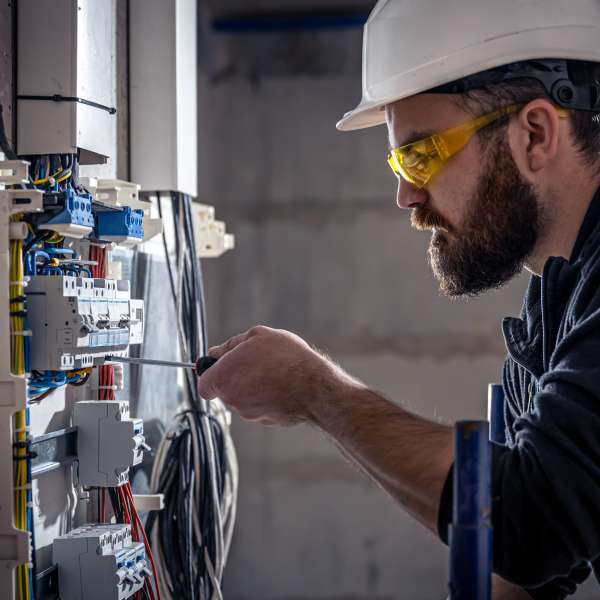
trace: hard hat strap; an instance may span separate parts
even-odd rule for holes
[[[600,65],[584,61],[557,59],[540,59],[512,63],[471,75],[428,90],[426,93],[460,94],[490,86],[521,79],[534,79],[543,85],[548,96],[559,106],[569,109],[600,112],[600,82],[593,73],[591,69],[600,70]]]

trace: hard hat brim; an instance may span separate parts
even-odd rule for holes
[[[362,102],[353,110],[348,112],[337,122],[336,127],[339,131],[349,131],[367,128],[383,124],[386,122],[385,117],[385,105],[391,102],[370,102]]]
[[[551,58],[557,58],[600,62],[600,50],[597,44],[600,27],[594,24],[588,27],[568,27],[566,32],[558,28],[546,28],[542,30],[533,30],[505,36],[469,47],[462,48],[454,53],[429,62],[372,85],[368,91],[367,99],[363,99],[354,110],[346,113],[336,126],[339,131],[349,131],[371,127],[385,123],[385,106],[392,103],[473,74],[517,61]],[[550,44],[554,40],[563,40],[564,46],[557,43]]]

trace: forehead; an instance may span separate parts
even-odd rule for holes
[[[459,107],[455,97],[445,94],[420,94],[396,102],[386,106],[386,120],[388,131],[388,138],[390,147],[395,148],[418,140],[458,124],[469,118],[468,112]]]

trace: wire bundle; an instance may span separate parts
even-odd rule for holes
[[[151,488],[165,497],[165,509],[159,513],[151,513],[146,524],[156,555],[163,595],[168,600],[179,598],[217,600],[222,598],[221,587],[223,572],[230,546],[235,518],[238,480],[236,455],[229,431],[229,413],[219,401],[208,403],[197,393],[197,375],[191,370],[185,370],[184,402],[158,449],[152,473]],[[191,201],[189,196],[173,193],[171,197],[175,238],[175,269],[171,266],[165,233],[163,239],[171,290],[177,316],[177,327],[181,359],[190,363],[207,351],[204,293],[200,262],[197,256],[192,222]],[[159,212],[162,218],[161,198],[158,193]]]
[[[14,474],[14,504],[15,526],[16,528],[31,532],[33,545],[33,510],[31,482],[30,447],[29,430],[29,408],[16,412],[14,423],[14,459],[15,463]],[[31,600],[35,599],[34,565],[30,562],[17,566],[17,586],[18,600]]]
[[[143,541],[146,550],[146,554],[152,568],[152,581],[150,576],[146,576],[146,584],[143,589],[139,594],[150,600],[161,600],[161,596],[158,575],[152,550],[134,501],[131,484],[128,482],[118,488],[103,488],[100,506],[100,521],[104,523],[106,519],[105,510],[105,503],[104,496],[107,489],[110,498],[113,511],[117,522],[131,524],[132,538],[135,542]]]
[[[31,163],[32,180],[33,186],[40,187],[47,191],[65,191],[70,187],[75,187],[75,183],[77,179],[77,157],[73,154],[56,154],[52,155],[46,155],[27,157]]]
[[[98,387],[100,400],[116,400],[116,391],[114,366],[110,365],[102,365],[98,367]],[[89,258],[97,263],[92,266],[91,274],[95,278],[106,278],[108,267],[107,251],[105,247],[94,244],[90,245]]]
[[[25,290],[25,279],[23,259],[23,241],[19,239],[10,240],[10,270],[9,274],[10,330],[11,360],[11,372],[16,375],[25,375],[29,370],[31,352],[30,347],[30,332],[27,328],[27,318]],[[15,220],[20,218],[15,216]]]

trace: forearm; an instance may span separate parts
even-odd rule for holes
[[[333,440],[343,453],[367,473],[411,514],[430,529],[437,533],[437,514],[441,492],[453,458],[453,428],[416,416],[369,390],[351,386],[348,390],[329,394],[330,401],[320,400],[313,409],[313,423]],[[531,597],[522,589],[494,575],[493,580],[493,600],[525,600]]]
[[[453,452],[453,429],[412,414],[359,384],[350,383],[330,390],[324,395],[320,395],[310,406],[311,422],[325,433],[341,448],[343,452],[364,470],[414,517],[434,532],[437,528],[437,515],[442,488],[452,462]]]

